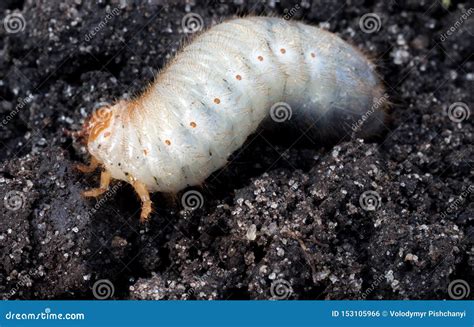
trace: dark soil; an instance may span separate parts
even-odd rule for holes
[[[99,279],[109,279],[115,287],[114,299],[265,299],[282,297],[293,299],[449,299],[448,286],[452,280],[462,279],[473,287],[474,274],[473,139],[472,116],[457,123],[447,115],[450,104],[461,101],[473,109],[473,51],[474,19],[472,15],[443,42],[440,38],[472,4],[453,0],[446,9],[439,1],[328,1],[213,1],[209,3],[154,0],[141,5],[127,1],[1,1],[0,17],[20,12],[26,20],[25,30],[11,34],[0,25],[0,117],[9,119],[0,125],[0,289],[2,298],[23,299],[93,299],[92,285]],[[98,103],[131,96],[143,90],[187,37],[181,27],[182,16],[191,11],[203,17],[206,28],[236,14],[283,15],[300,3],[292,19],[301,19],[337,33],[374,58],[392,101],[390,123],[383,134],[372,140],[351,139],[337,144],[289,145],[270,135],[253,136],[227,167],[211,176],[199,191],[205,200],[202,209],[185,212],[179,200],[153,194],[156,210],[146,226],[139,223],[140,203],[129,185],[115,185],[103,200],[85,199],[79,193],[98,184],[98,175],[85,176],[74,169],[75,163],[87,161],[86,150],[63,130],[77,130]],[[359,29],[359,17],[374,12],[381,18],[381,30],[370,34]],[[381,198],[375,211],[364,210],[358,201],[365,191],[375,191]],[[94,36],[85,39],[115,7],[118,11]]]

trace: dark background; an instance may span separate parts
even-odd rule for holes
[[[472,105],[474,15],[465,20],[447,40],[439,39],[474,3],[429,1],[305,1],[301,2],[217,1],[207,2],[149,1],[141,4],[130,1],[4,1],[0,2],[0,118],[11,117],[0,128],[0,294],[6,299],[93,299],[93,284],[103,278],[111,281],[116,299],[275,299],[275,283],[283,283],[286,299],[449,299],[448,284],[459,278],[472,286],[474,261],[474,228],[472,199],[473,143],[472,116],[459,123],[452,120],[447,109],[455,102],[464,102],[470,112]],[[372,56],[392,100],[391,119],[383,134],[371,141],[350,140],[337,144],[295,145],[264,134],[252,137],[226,168],[211,176],[199,191],[205,200],[202,208],[188,213],[180,204],[180,194],[174,199],[157,194],[153,196],[156,211],[147,225],[139,225],[140,203],[129,185],[117,186],[105,200],[81,198],[80,191],[98,185],[98,175],[84,176],[73,169],[74,164],[88,160],[84,149],[63,131],[80,129],[83,120],[99,103],[133,95],[144,89],[187,37],[180,24],[187,11],[200,14],[206,27],[237,14],[283,15],[298,3],[300,8],[293,17],[331,30]],[[371,34],[361,31],[358,20],[365,13],[376,13],[381,19],[380,30]],[[375,191],[381,198],[376,211],[362,210],[359,200],[364,191]],[[24,29],[15,33],[5,31],[3,19],[14,12],[24,17]],[[115,8],[119,11],[88,41],[87,36]],[[15,210],[3,202],[16,194]]]

